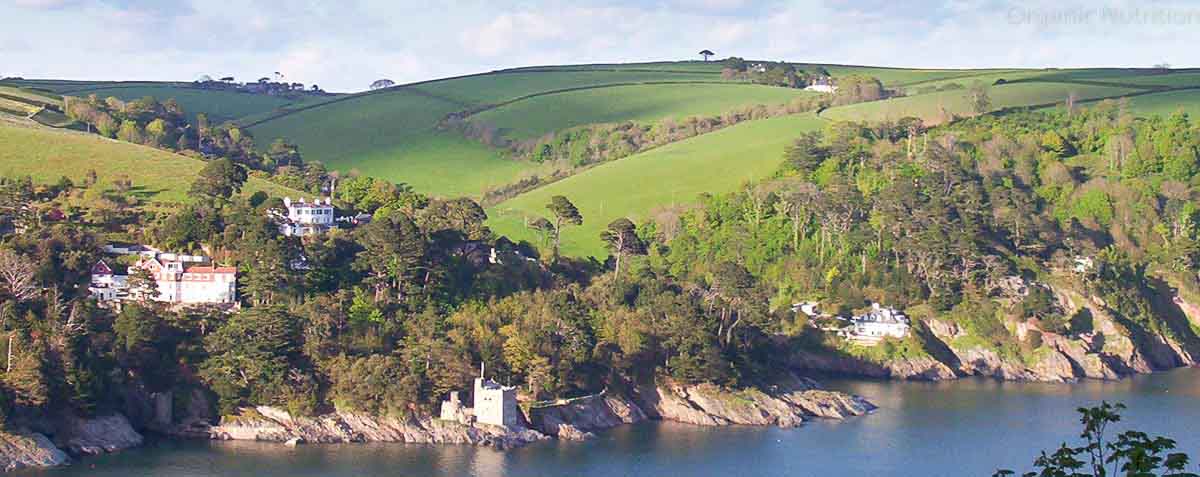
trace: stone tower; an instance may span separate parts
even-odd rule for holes
[[[476,422],[512,428],[520,426],[516,396],[516,388],[511,386],[503,386],[484,377],[482,363],[480,375],[474,382],[474,406],[473,411]]]

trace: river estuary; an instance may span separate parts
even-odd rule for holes
[[[68,468],[17,474],[43,476],[121,476],[148,475],[168,477],[249,476],[536,476],[820,476],[843,475],[898,476],[990,476],[998,465],[1026,471],[1037,451],[1077,437],[1079,426],[1075,408],[1104,400],[1125,402],[1129,407],[1118,430],[1130,426],[1174,438],[1194,457],[1200,456],[1200,369],[1187,369],[1113,382],[1090,381],[1072,385],[1009,383],[980,379],[935,383],[825,380],[827,387],[863,395],[881,408],[873,414],[844,421],[815,421],[796,429],[735,427],[708,428],[668,423],[652,423],[618,427],[584,443],[551,441],[507,452],[475,447],[384,444],[311,445],[295,447],[251,442],[187,442],[155,441],[143,448],[105,457],[85,459]]]

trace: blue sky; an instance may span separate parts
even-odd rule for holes
[[[1029,67],[1148,66],[1165,61],[1176,66],[1196,66],[1189,53],[1200,38],[1200,3],[1109,0],[1042,2],[975,0],[822,0],[760,1],[741,0],[577,1],[457,1],[351,0],[330,1],[200,0],[0,0],[0,74],[33,78],[191,80],[205,74],[251,80],[280,70],[288,79],[340,91],[357,91],[379,77],[405,82],[525,65],[689,59],[701,49],[756,59],[920,67]]]

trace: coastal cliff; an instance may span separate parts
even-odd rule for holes
[[[1053,291],[1064,315],[1087,317],[1087,329],[1047,329],[1037,320],[1004,322],[1000,337],[983,338],[952,321],[939,318],[922,318],[916,332],[903,344],[912,348],[903,356],[868,356],[829,349],[796,349],[791,356],[791,363],[796,369],[865,377],[917,380],[945,380],[971,376],[982,376],[1012,381],[1073,382],[1082,379],[1113,380],[1132,375],[1199,365],[1200,343],[1195,338],[1195,330],[1200,328],[1200,307],[1190,304],[1180,296],[1158,297],[1152,305],[1155,323],[1147,326],[1121,314],[1100,297],[1083,295],[1068,288],[1045,286]]]

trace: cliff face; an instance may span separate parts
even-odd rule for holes
[[[1007,323],[1014,342],[1026,340],[1029,333],[1038,333],[1042,345],[1022,356],[998,351],[977,340],[966,339],[970,334],[951,322],[929,318],[922,322],[929,333],[921,337],[930,356],[923,358],[900,358],[881,361],[869,361],[836,352],[795,351],[791,364],[799,369],[882,378],[925,380],[943,380],[966,376],[983,376],[1016,381],[1070,382],[1082,379],[1111,379],[1198,364],[1200,350],[1196,344],[1179,340],[1169,333],[1149,330],[1117,319],[1115,313],[1098,297],[1072,299],[1067,291],[1055,290],[1068,313],[1084,312],[1091,318],[1092,330],[1064,335],[1038,329],[1034,323]],[[1156,311],[1166,327],[1193,326],[1200,322],[1200,308],[1174,296],[1159,302]]]

